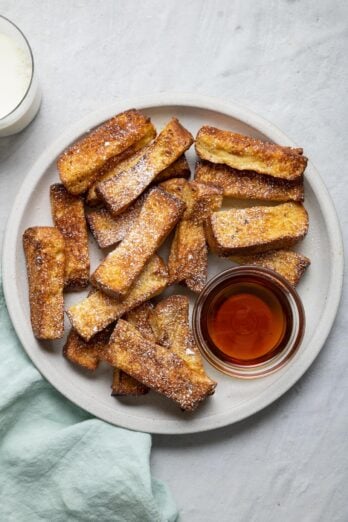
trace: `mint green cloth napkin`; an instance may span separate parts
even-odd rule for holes
[[[1,382],[0,403],[0,522],[31,522],[42,521],[57,522],[78,521],[119,522],[157,522],[178,520],[175,505],[165,484],[151,478],[149,462],[151,443],[150,435],[118,428],[94,418],[65,399],[44,379],[28,359],[17,338],[10,321],[2,293],[0,288],[0,378]]]

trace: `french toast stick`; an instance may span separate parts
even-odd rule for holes
[[[52,216],[55,225],[63,235],[65,243],[65,289],[78,289],[85,288],[89,283],[89,271],[90,267],[87,229],[83,203],[82,199],[78,196],[74,196],[68,193],[62,184],[55,184],[50,187],[50,196]]]
[[[195,175],[195,179],[200,182],[213,184],[222,188],[225,197],[231,197],[237,199],[254,199],[259,200],[284,202],[289,201],[297,201],[302,202],[304,199],[304,187],[302,178],[295,182],[283,180],[250,171],[239,171],[226,165],[216,164],[205,161],[200,161],[196,163]]]
[[[168,167],[159,173],[150,186],[172,178],[190,178],[190,170],[185,155],[184,154]],[[143,148],[136,154],[130,157],[126,160],[118,163],[116,167],[110,169],[100,177],[98,182],[114,177],[124,170],[128,169],[135,165],[144,154],[147,148]],[[97,181],[88,191],[86,199],[87,204],[92,207],[101,204],[102,202],[96,191]]]
[[[153,184],[157,184],[173,178],[181,178],[188,179],[191,174],[189,166],[186,158],[184,154],[166,168],[159,173],[154,179]]]
[[[252,265],[259,266],[273,270],[281,275],[286,279],[294,286],[298,284],[307,267],[310,265],[310,260],[305,256],[299,253],[289,250],[276,250],[259,254],[242,256],[232,256],[230,259],[240,265]]]
[[[109,295],[116,298],[124,297],[148,260],[157,250],[171,231],[185,210],[185,205],[183,201],[160,188],[155,188],[150,190],[144,202],[137,220],[126,237],[105,259],[97,268],[90,278],[93,285]]]
[[[144,153],[132,167],[126,169],[109,179],[102,181],[97,184],[96,191],[112,214],[115,215],[122,213],[154,180],[158,174],[168,167],[175,161],[190,147],[193,142],[192,136],[179,122],[176,118],[172,118],[155,140],[146,149]]]
[[[308,230],[308,214],[301,203],[289,202],[270,207],[266,206],[258,206],[241,209],[232,209],[213,213],[206,221],[205,228],[208,243],[213,252],[223,256],[253,254],[275,249],[288,248],[304,238]]]
[[[108,347],[104,355],[106,361],[122,370],[152,389],[177,402],[182,409],[192,411],[209,395],[214,391],[215,383],[209,380],[198,372],[192,370],[185,361],[171,350],[150,341],[143,337],[135,327],[120,318],[112,334]]]
[[[131,229],[139,215],[142,206],[144,202],[144,197],[147,193],[144,193],[129,207],[121,214],[115,217],[107,209],[103,208],[93,210],[87,213],[87,220],[91,231],[97,243],[100,248],[107,248],[115,245],[124,239]]]
[[[92,371],[96,370],[99,364],[101,357],[101,353],[105,350],[114,327],[109,327],[97,333],[91,340],[87,342],[81,338],[75,330],[71,329],[66,342],[63,348],[63,356],[72,363],[83,367]]]
[[[30,227],[23,233],[23,245],[25,254],[28,277],[30,310],[31,321],[33,332],[36,338],[44,340],[60,339],[64,333],[64,304],[63,297],[65,262],[65,248],[64,239],[60,231],[54,227]]]
[[[127,157],[123,160],[108,168],[107,169],[108,165],[104,168],[101,176],[99,176],[97,181],[90,187],[87,193],[86,200],[87,205],[92,207],[104,203],[97,193],[96,189],[99,182],[107,180],[112,178],[116,176],[124,170],[129,169],[136,164],[139,160],[144,154],[147,149],[146,145],[140,149],[134,154]]]
[[[87,342],[80,337],[74,329],[71,329],[66,342],[63,348],[63,353],[64,357],[74,364],[82,367],[88,370],[92,371],[96,370],[102,357],[102,353],[104,352],[109,341],[110,336],[114,327],[111,325],[94,336]],[[114,368],[112,387],[112,395],[142,395],[148,392],[148,389],[141,383],[117,368]]]
[[[111,396],[138,396],[147,394],[149,392],[149,388],[120,369],[115,367],[113,374],[113,378],[111,387],[112,389]]]
[[[307,164],[307,159],[302,153],[302,149],[283,147],[272,143],[266,142],[247,136],[209,126],[203,126],[199,131],[196,137],[195,145],[197,154],[200,159],[209,161],[213,163],[224,164],[241,171],[252,171],[282,179],[291,180],[300,179],[302,176]]]
[[[117,368],[114,369],[112,388],[112,395],[117,396],[137,396],[146,394],[149,390],[147,387],[129,375]],[[145,338],[155,342],[155,337],[149,322],[149,317],[154,307],[150,302],[146,302],[126,314],[125,319],[130,323],[137,328],[137,329]]]
[[[81,337],[87,341],[94,335],[105,328],[111,323],[132,309],[162,292],[166,286],[168,281],[168,275],[166,267],[162,260],[159,256],[154,255],[147,263],[137,280],[134,283],[127,296],[121,301],[116,300],[108,296],[101,291],[97,291],[80,302],[72,306],[67,310],[67,314],[74,329],[78,332]]]
[[[168,261],[169,285],[183,283],[194,292],[199,293],[203,288],[206,282],[207,277],[208,251],[203,224],[190,220],[181,220],[178,224],[175,230],[175,234],[171,246]]]
[[[132,154],[155,136],[156,132],[149,118],[148,118],[134,108],[119,114],[108,120],[81,138],[61,154],[57,162],[58,169],[62,183],[69,192],[75,195],[84,193],[98,178],[101,169],[109,162],[113,165],[117,162],[116,156],[120,156],[119,160],[124,159],[125,155]]]
[[[223,196],[223,191],[222,189],[211,184],[202,183],[197,181],[188,181],[184,179],[173,178],[160,184],[161,188],[183,200],[186,205],[186,208],[182,218],[186,220],[191,219],[201,224],[212,212],[217,210],[221,207]]]
[[[192,335],[189,325],[189,302],[187,297],[182,295],[172,295],[159,302],[151,313],[149,320],[153,331],[157,339],[157,343],[170,349],[185,361],[191,369],[199,373],[201,376],[206,377],[207,382],[214,383],[208,376],[205,371],[201,355]]]
[[[126,314],[124,318],[126,321],[130,323],[137,328],[140,333],[146,338],[151,341],[156,342],[156,336],[151,325],[151,318],[154,311],[154,306],[151,302],[147,301],[146,302],[133,309]]]
[[[185,201],[186,207],[182,220],[178,224],[176,228],[170,251],[168,263],[169,279],[169,284],[173,284],[183,282],[194,292],[200,292],[204,286],[207,278],[208,251],[204,232],[203,223],[212,212],[217,210],[221,207],[222,201],[222,189],[211,185],[200,183],[196,181],[190,182],[180,179],[172,179],[161,184],[161,187]]]

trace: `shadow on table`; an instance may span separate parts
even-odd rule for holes
[[[278,411],[282,409],[287,401],[290,402],[293,398],[294,390],[287,393],[272,404],[259,412],[247,418],[232,425],[200,433],[177,435],[153,435],[153,445],[158,448],[176,448],[181,449],[186,446],[201,446],[210,445],[215,442],[222,442],[239,436],[245,431],[249,431],[255,429],[257,425],[263,422],[269,422],[272,417],[277,414]]]
[[[12,136],[0,138],[0,164],[5,161],[11,156],[17,152],[24,142],[28,139],[28,135],[24,131]]]
[[[180,449],[192,446],[208,446],[215,442],[219,443],[232,438],[241,436],[245,432],[255,430],[262,423],[269,423],[273,417],[286,409],[288,410],[287,405],[294,401],[296,396],[300,393],[309,381],[313,384],[312,376],[316,373],[316,369],[324,355],[322,350],[310,368],[304,375],[288,392],[273,403],[259,412],[243,420],[232,425],[200,433],[177,435],[153,435],[153,445],[158,448],[163,448]],[[326,342],[330,341],[334,326]]]
[[[20,132],[11,136],[5,137],[0,137],[0,164],[6,161],[10,157],[18,152],[24,143],[28,140],[30,136],[34,131],[36,127],[40,124],[40,110],[38,114],[34,119],[27,127]]]

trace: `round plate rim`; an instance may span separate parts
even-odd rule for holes
[[[215,111],[245,123],[253,127],[275,142],[290,146],[296,146],[289,137],[269,121],[236,103],[202,95],[179,93],[163,93],[154,95],[143,96],[120,100],[88,115],[71,126],[43,152],[28,173],[19,190],[7,223],[3,244],[2,268],[4,296],[12,323],[25,351],[40,373],[61,393],[72,402],[104,421],[125,428],[159,434],[183,434],[207,431],[235,423],[258,412],[279,398],[294,385],[310,366],[321,350],[333,325],[341,297],[343,278],[343,240],[335,208],[328,192],[318,172],[310,161],[309,163],[312,173],[310,183],[323,214],[328,233],[332,263],[331,281],[321,322],[307,345],[306,356],[300,367],[293,362],[292,366],[281,381],[276,382],[267,388],[256,398],[240,405],[231,412],[205,417],[190,424],[189,421],[145,419],[119,412],[97,402],[91,405],[90,396],[86,399],[76,386],[61,380],[58,372],[46,371],[45,359],[41,354],[37,354],[26,337],[25,327],[21,321],[18,313],[18,306],[14,297],[16,281],[15,276],[15,247],[17,240],[17,233],[23,210],[31,194],[32,190],[53,160],[66,146],[87,130],[115,114],[132,107],[142,110],[167,106],[176,106]]]

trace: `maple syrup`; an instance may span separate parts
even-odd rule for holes
[[[238,267],[226,271],[209,281],[197,300],[193,314],[193,328],[196,341],[204,355],[215,367],[231,375],[242,377],[255,377],[265,375],[283,365],[295,352],[298,348],[304,332],[304,313],[300,299],[294,288],[275,272],[259,267]]]
[[[283,343],[287,338],[289,315],[286,304],[282,302],[281,298],[263,284],[254,282],[240,282],[236,281],[233,285],[218,292],[211,302],[207,318],[207,333],[212,349],[219,356],[225,359],[238,364],[255,364],[275,355],[277,351],[282,349]]]

